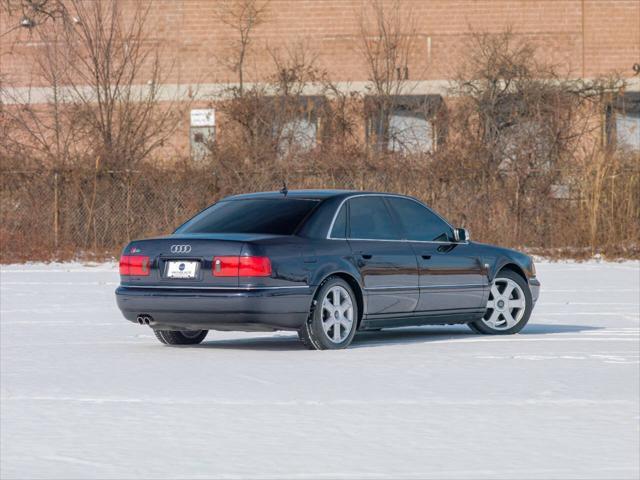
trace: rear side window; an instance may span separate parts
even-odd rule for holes
[[[347,208],[346,204],[343,204],[340,209],[339,213],[336,217],[333,227],[331,231],[330,238],[338,239],[342,239],[346,238],[347,216]]]
[[[223,201],[215,204],[200,213],[179,228],[175,233],[243,233],[292,235],[319,202],[315,200],[287,198],[277,199],[252,199]]]
[[[449,225],[439,217],[422,205],[412,200],[396,197],[388,197],[386,198],[404,230],[406,239],[416,241],[441,241],[446,242],[451,240],[452,236],[452,231]]]
[[[349,200],[349,220],[350,238],[357,239],[386,240],[399,240],[401,236],[382,198],[375,196],[363,196],[353,198]]]

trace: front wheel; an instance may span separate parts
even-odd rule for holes
[[[515,334],[522,330],[529,320],[533,305],[530,289],[526,281],[520,275],[508,270],[499,273],[492,284],[485,314],[482,319],[467,324],[473,332],[484,334],[500,335]]]
[[[358,317],[357,302],[354,292],[347,282],[338,277],[330,277],[320,288],[314,300],[313,308],[309,318],[298,332],[300,339],[307,348],[316,350],[339,349],[345,348],[351,343],[356,331]]]
[[[192,345],[201,343],[207,335],[208,330],[194,330],[182,331],[160,330],[154,330],[154,333],[158,340],[164,344],[169,345]]]

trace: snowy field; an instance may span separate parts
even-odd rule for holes
[[[472,335],[465,326],[413,328],[358,335],[348,351],[318,352],[304,350],[293,334],[211,333],[201,347],[169,348],[158,343],[149,329],[124,321],[117,310],[113,293],[119,278],[113,265],[87,267],[77,264],[4,266],[0,269],[1,331],[1,478],[338,478],[359,479],[400,478],[638,478],[640,474],[640,304],[640,263],[538,264],[538,273],[544,288],[529,325],[520,336],[492,337]]]

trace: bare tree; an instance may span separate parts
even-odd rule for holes
[[[317,66],[317,56],[303,40],[279,48],[266,46],[266,53],[271,65],[271,71],[266,82],[255,84],[241,92],[231,88],[230,99],[219,104],[219,108],[231,122],[226,139],[228,147],[235,146],[239,156],[253,162],[263,163],[273,160],[279,156],[290,155],[300,150],[307,150],[315,147],[318,109],[323,103],[319,97],[305,97],[305,88],[316,82],[321,83],[327,74]]]
[[[26,161],[32,160],[51,167],[55,170],[63,169],[76,158],[80,141],[79,127],[75,114],[75,110],[65,103],[67,65],[65,60],[64,45],[59,30],[46,28],[38,28],[33,33],[42,47],[35,52],[32,58],[34,70],[31,74],[48,87],[48,93],[45,98],[35,98],[30,87],[25,90],[12,89],[8,83],[0,86],[6,104],[2,104],[2,114],[9,131],[0,146],[0,154],[7,157],[20,151]]]
[[[268,8],[268,2],[256,0],[221,0],[219,4],[217,14],[218,19],[233,30],[236,37],[229,42],[229,51],[227,57],[222,60],[229,69],[238,75],[238,88],[240,97],[244,94],[245,71],[245,63],[253,45],[253,36],[255,29],[264,23]]]
[[[93,170],[92,187],[89,192],[83,192],[83,200],[89,213],[86,223],[87,244],[96,242],[95,204],[98,200],[99,180],[105,171],[116,170],[130,171],[164,145],[173,135],[190,101],[177,98],[178,93],[163,95],[162,85],[171,68],[160,61],[160,44],[150,36],[147,25],[150,3],[134,2],[126,8],[116,0],[97,0],[90,2],[70,0],[56,4],[61,9],[30,30],[40,46],[33,54],[31,75],[37,83],[47,85],[45,89],[13,88],[8,84],[2,85],[2,118],[9,131],[0,148],[0,155],[6,158],[16,158],[19,151],[22,163],[31,159],[36,167],[52,167],[54,183],[54,230],[57,234],[60,222],[59,199],[63,193],[64,169],[71,166],[88,166]],[[30,92],[38,92],[35,98]]]
[[[44,99],[32,96],[31,88],[14,90],[8,82],[0,83],[0,120],[5,130],[0,143],[0,156],[7,165],[20,170],[37,169],[47,167],[52,170],[53,196],[53,245],[57,248],[60,242],[60,220],[61,172],[74,161],[83,156],[78,124],[73,110],[64,104],[66,65],[61,31],[52,24],[62,22],[66,13],[64,5],[56,0],[33,1],[29,0],[13,1],[9,0],[4,5],[4,13],[21,25],[29,29],[29,35],[41,45],[33,54],[31,75],[47,86],[49,93]],[[23,13],[21,18],[16,17],[18,12]],[[7,55],[15,54],[10,50]]]
[[[124,12],[118,0],[99,0],[88,2],[70,0],[63,5],[64,10],[51,21],[32,29],[43,47],[35,54],[32,74],[49,86],[49,95],[44,101],[44,107],[34,105],[31,98],[18,98],[9,87],[4,89],[4,96],[22,108],[5,110],[15,124],[21,127],[14,140],[24,144],[21,139],[39,140],[32,144],[49,150],[61,142],[50,142],[47,130],[53,129],[55,138],[64,137],[78,141],[77,134],[88,140],[83,146],[99,164],[109,168],[131,168],[164,144],[172,135],[188,102],[177,102],[178,98],[172,94],[163,95],[161,85],[172,67],[160,61],[160,44],[150,37],[147,27],[147,19],[151,3],[132,3],[132,11]],[[50,129],[40,128],[47,123],[51,125]],[[50,154],[62,158],[59,151]]]
[[[398,0],[387,2],[380,0],[372,0],[363,4],[358,18],[359,28],[356,48],[365,64],[373,95],[367,107],[369,117],[372,122],[369,129],[375,137],[376,143],[381,150],[388,142],[389,138],[388,118],[396,105],[398,96],[407,92],[410,62],[416,51],[417,29],[411,3]]]
[[[280,158],[289,157],[295,157],[299,154],[312,150],[317,146],[320,119],[323,115],[326,104],[324,96],[316,96],[306,95],[306,88],[312,85],[327,83],[327,73],[318,66],[318,54],[305,40],[299,40],[280,49],[276,48],[268,48],[268,52],[272,62],[274,71],[272,78],[274,101],[274,112],[272,128],[274,141]]]
[[[8,30],[0,33],[0,38],[19,28],[32,28],[42,25],[48,21],[61,18],[64,14],[66,9],[62,0],[3,0],[0,3],[0,12],[17,20]],[[20,17],[17,16],[20,12]]]
[[[122,12],[120,3],[115,0],[104,0],[87,3],[79,0],[71,0],[70,15],[62,27],[68,54],[67,61],[69,69],[66,83],[70,86],[72,105],[83,119],[88,134],[100,140],[100,151],[96,152],[107,164],[129,168],[147,157],[168,140],[175,130],[186,102],[177,103],[178,98],[169,94],[163,98],[162,84],[171,71],[171,65],[163,64],[160,59],[160,45],[151,37],[146,25],[151,3],[135,3],[132,12]]]
[[[534,44],[508,30],[498,34],[472,33],[450,92],[458,99],[454,129],[455,144],[465,152],[461,155],[477,179],[477,202],[490,202],[497,191],[504,195],[511,195],[512,214],[509,220],[517,242],[521,238],[524,214],[529,214],[551,204],[539,201],[540,195],[566,197],[570,195],[567,174],[576,164],[585,144],[593,141],[592,135],[600,130],[599,112],[605,110],[601,101],[604,95],[619,90],[624,84],[616,77],[589,80],[575,80],[560,74],[555,66],[538,60],[537,49]]]

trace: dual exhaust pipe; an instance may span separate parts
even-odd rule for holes
[[[139,314],[136,319],[139,324],[142,325],[150,325],[153,323],[153,319],[150,315],[146,314]]]

